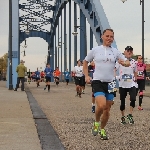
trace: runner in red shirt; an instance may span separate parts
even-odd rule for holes
[[[58,67],[56,67],[56,69],[53,74],[57,87],[59,83],[59,77],[61,73],[62,72],[60,72]]]
[[[40,74],[41,78],[41,82],[44,82],[45,73],[42,71]]]

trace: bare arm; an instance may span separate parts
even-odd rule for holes
[[[137,72],[134,72],[134,76],[136,81],[137,81]]]
[[[83,72],[86,78],[88,75],[88,63],[85,59],[83,62]]]
[[[88,63],[85,59],[83,62],[83,72],[85,76],[85,79],[86,83],[90,83],[91,81],[91,79],[89,75],[88,74]]]
[[[118,62],[120,64],[123,66],[128,67],[130,66],[130,61],[129,60],[125,60],[119,59]]]

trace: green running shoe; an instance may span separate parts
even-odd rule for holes
[[[126,118],[127,117],[123,116],[121,118],[121,124],[126,124]]]
[[[101,129],[99,132],[100,135],[102,140],[108,140],[109,139],[106,133],[105,129]]]
[[[129,120],[129,124],[134,124],[134,122],[132,114],[128,114],[130,115],[127,115],[127,119]]]
[[[93,125],[92,129],[92,133],[95,137],[98,133],[99,131],[99,128],[100,124],[96,122],[94,122]]]

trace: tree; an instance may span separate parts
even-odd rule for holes
[[[1,57],[0,58],[0,72],[3,73],[5,72],[6,74],[7,68],[7,64],[8,58],[8,54],[7,53],[5,54]]]

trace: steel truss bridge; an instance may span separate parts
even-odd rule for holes
[[[93,46],[93,36],[96,39],[97,45],[101,45],[102,43],[101,37],[103,30],[110,27],[110,26],[103,8],[99,0],[37,0],[16,0],[14,1],[10,0],[9,25],[9,48],[8,52],[9,56],[8,60],[7,79],[7,87],[11,88],[15,88],[17,81],[17,77],[16,68],[20,61],[20,44],[28,38],[31,37],[38,37],[42,38],[46,41],[48,45],[47,56],[47,62],[49,62],[52,68],[59,67],[62,72],[68,68],[69,71],[71,71],[71,65],[75,66],[76,64],[78,52],[77,54],[78,44],[79,46],[79,51],[80,59],[83,60],[87,53],[87,44],[89,44],[91,50]],[[80,40],[78,43],[77,36],[79,30]],[[45,29],[45,25],[49,25],[49,30]],[[89,26],[89,32],[87,32],[87,23]],[[116,43],[114,41],[113,46],[116,47]],[[73,31],[71,30],[73,25]],[[67,17],[69,18],[67,22]],[[66,32],[69,31],[69,33]],[[69,45],[69,47],[66,46]]]

